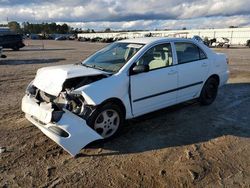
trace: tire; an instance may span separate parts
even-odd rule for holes
[[[19,51],[20,48],[16,46],[12,48],[14,52],[15,51]]]
[[[203,105],[209,105],[213,103],[216,98],[218,90],[218,85],[219,85],[218,81],[214,78],[209,78],[204,85],[201,91],[201,93],[199,99],[200,103]]]
[[[97,108],[88,119],[87,121],[88,125],[92,128],[106,140],[109,140],[113,138],[118,135],[123,126],[125,119],[125,118],[124,114],[119,106],[115,104],[111,103],[107,103]]]

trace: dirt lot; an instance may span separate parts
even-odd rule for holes
[[[100,187],[226,187],[249,187],[250,183],[250,81],[250,49],[225,49],[215,50],[229,54],[231,75],[228,84],[220,89],[217,100],[210,106],[201,106],[195,101],[185,103],[149,114],[131,121],[127,122],[121,136],[109,142],[95,144],[83,149],[77,157],[73,158],[26,120],[20,109],[21,98],[24,94],[26,86],[34,77],[37,69],[41,67],[62,64],[66,64],[78,62],[104,45],[96,43],[83,43],[71,41],[43,41],[45,50],[41,50],[42,41],[25,41],[30,45],[17,52],[4,50],[8,58],[0,61],[0,146],[6,147],[7,151],[0,154],[0,187],[53,187],[57,186]]]

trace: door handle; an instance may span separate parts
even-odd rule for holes
[[[177,71],[173,70],[172,70],[167,74],[169,75],[173,75],[177,73]]]

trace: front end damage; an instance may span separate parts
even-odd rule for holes
[[[85,76],[74,78],[67,78],[62,82],[60,94],[56,95],[52,95],[42,90],[38,84],[35,85],[36,79],[29,85],[26,91],[26,95],[22,98],[22,110],[25,114],[25,116],[30,122],[36,126],[46,135],[62,147],[69,153],[74,156],[84,147],[91,142],[100,139],[104,139],[97,132],[87,125],[87,120],[95,108],[94,106],[88,105],[82,95],[74,94],[74,90],[78,88],[91,83],[107,77],[107,75],[97,75]]]

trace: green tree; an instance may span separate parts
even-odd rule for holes
[[[20,32],[27,34],[45,34],[43,35],[50,34],[58,33],[61,34],[65,34],[69,33],[74,29],[72,29],[66,24],[65,23],[61,25],[59,24],[53,23],[55,22],[50,23],[32,24],[34,23],[24,22],[22,24],[22,28],[21,30],[20,26],[16,25],[17,21],[16,23],[12,24],[14,23],[11,24],[12,28],[19,28]],[[14,29],[17,30],[19,29]]]
[[[21,28],[19,23],[15,21],[10,21],[12,22],[8,22],[8,27],[9,27],[11,31],[18,33],[22,32],[21,31]]]

